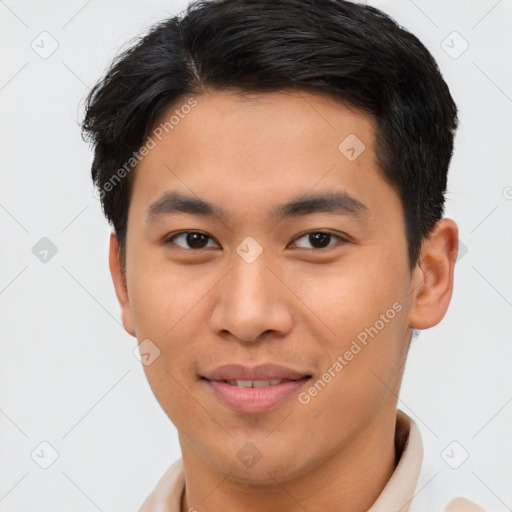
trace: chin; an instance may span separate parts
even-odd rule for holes
[[[283,482],[291,480],[298,477],[307,472],[307,464],[302,457],[300,461],[296,458],[294,453],[282,453],[271,449],[263,451],[252,460],[248,459],[244,461],[243,449],[236,452],[229,452],[230,459],[226,459],[226,451],[219,455],[220,458],[215,457],[208,462],[217,471],[225,475],[229,475],[230,480],[245,484],[266,486],[267,485],[275,486],[276,481]],[[271,456],[265,455],[265,452],[273,454]],[[246,448],[248,454],[250,450]]]

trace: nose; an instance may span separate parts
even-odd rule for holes
[[[245,342],[252,342],[260,340],[267,333],[271,333],[275,336],[284,336],[292,330],[293,324],[293,317],[291,305],[293,295],[278,276],[279,272],[273,268],[269,268],[268,262],[263,253],[255,262],[248,263],[236,255],[231,269],[218,285],[215,305],[210,320],[210,327],[216,335],[227,337],[231,335],[238,340]]]

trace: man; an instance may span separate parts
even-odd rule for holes
[[[397,408],[397,400],[413,329],[431,328],[443,319],[451,298],[459,232],[455,221],[442,217],[448,169],[457,122],[456,107],[432,56],[418,40],[377,9],[340,0],[226,1],[192,3],[183,15],[163,21],[120,57],[89,95],[83,130],[96,149],[92,172],[106,216],[111,222],[110,268],[126,331],[138,339],[147,378],[160,405],[177,428],[183,457],[170,466],[139,511],[339,511],[432,511],[431,503],[417,490],[423,451],[420,432],[413,420]],[[483,510],[466,499],[456,498],[444,510]]]

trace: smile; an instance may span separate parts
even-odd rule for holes
[[[273,409],[284,403],[286,399],[297,394],[304,385],[310,380],[311,376],[306,376],[296,380],[284,379],[254,380],[211,380],[203,378],[202,380],[213,394],[219,402],[236,412],[248,414],[255,414],[265,412]]]

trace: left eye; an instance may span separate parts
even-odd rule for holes
[[[174,243],[180,247],[186,249],[204,249],[213,246],[208,246],[208,240],[213,241],[212,238],[204,233],[196,231],[189,231],[176,234],[166,239],[164,243]],[[306,246],[309,243],[313,245],[312,250],[322,250],[334,244],[330,243],[333,237],[344,242],[347,242],[344,238],[329,232],[309,232],[295,239],[295,245],[302,239],[306,240],[306,245],[298,245],[299,248],[310,248]],[[180,239],[184,244],[188,244],[188,247],[175,242]]]
[[[311,232],[303,235],[297,238],[296,241],[303,239],[307,240],[305,244],[310,243],[313,245],[313,249],[324,249],[332,245],[330,242],[332,237],[336,238],[342,241],[347,241],[339,236],[332,233],[326,232]],[[298,246],[301,248],[310,248],[306,246]],[[297,244],[297,242],[294,243]]]

